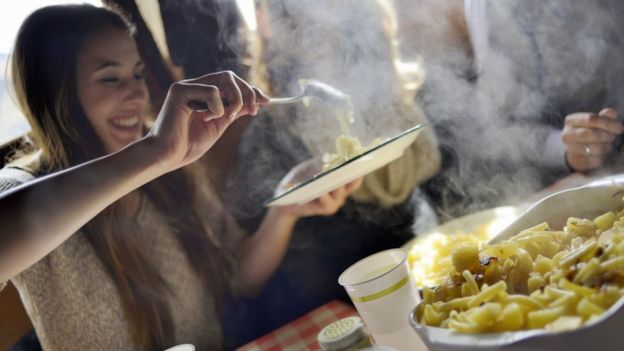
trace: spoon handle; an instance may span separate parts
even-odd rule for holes
[[[303,99],[303,96],[296,96],[292,97],[283,97],[273,98],[269,99],[269,105],[278,105],[289,104],[297,102]],[[192,100],[187,103],[188,107],[195,111],[204,111],[208,110],[207,102],[195,100]],[[224,100],[224,105],[227,106],[226,102]]]
[[[274,105],[278,105],[294,103],[299,101],[303,99],[303,96],[296,96],[292,97],[283,97],[273,98],[269,99],[269,103],[267,104]]]

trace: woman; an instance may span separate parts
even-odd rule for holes
[[[12,56],[12,77],[19,103],[32,128],[31,139],[9,166],[0,171],[0,188],[7,189],[0,200],[0,282],[13,279],[45,350],[162,349],[181,343],[193,343],[200,349],[218,349],[223,346],[218,316],[219,300],[229,294],[250,294],[260,289],[281,259],[295,223],[302,216],[334,213],[358,183],[350,184],[306,205],[271,209],[254,235],[245,237],[222,208],[194,162],[206,152],[237,117],[258,112],[258,107],[268,102],[265,95],[228,71],[174,83],[152,128],[146,133],[144,112],[148,102],[141,61],[132,34],[132,26],[114,11],[86,5],[44,7],[30,15],[21,27]],[[207,110],[192,111],[189,101],[206,101]]]
[[[406,65],[399,64],[395,39],[396,32],[395,14],[387,0],[320,1],[268,0],[259,2],[259,31],[263,38],[261,67],[255,68],[259,78],[254,79],[274,96],[290,96],[299,92],[298,80],[307,78],[322,81],[349,95],[353,103],[355,122],[349,126],[350,133],[367,145],[376,137],[388,137],[426,120],[414,102],[414,96],[423,75],[417,68],[410,71],[412,80],[406,73]],[[358,260],[383,249],[399,247],[414,237],[413,225],[416,219],[419,230],[435,223],[435,217],[425,198],[418,190],[418,186],[436,173],[440,160],[435,137],[430,129],[425,129],[401,158],[366,176],[362,186],[336,215],[328,217],[309,217],[298,224],[284,260],[260,298],[242,302],[233,307],[239,314],[238,320],[230,314],[234,346],[271,330],[333,299],[339,298],[350,301],[344,290],[337,282],[339,274]],[[263,110],[262,117],[252,121],[241,142],[239,156],[239,167],[228,192],[233,215],[249,230],[258,226],[263,215],[261,204],[270,198],[281,177],[292,167],[310,158],[335,151],[335,140],[341,134],[340,125],[332,106],[317,99],[288,107],[278,106]],[[251,174],[266,174],[264,182],[253,179]]]

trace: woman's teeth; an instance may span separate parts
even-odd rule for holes
[[[112,119],[111,122],[114,125],[120,127],[127,128],[135,126],[138,122],[138,116],[133,116],[129,117],[120,117]]]

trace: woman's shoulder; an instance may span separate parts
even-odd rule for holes
[[[20,185],[28,182],[33,180],[37,178],[35,174],[26,169],[14,166],[4,166],[0,171],[0,193],[16,187]]]

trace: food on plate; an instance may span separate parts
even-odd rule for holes
[[[546,222],[525,230],[510,239],[491,245],[461,247],[452,253],[453,271],[438,286],[423,288],[423,300],[416,312],[419,322],[426,325],[445,328],[462,333],[487,333],[533,329],[562,330],[574,329],[591,322],[624,296],[624,211],[606,213],[593,219],[569,218],[563,230],[552,230]]]
[[[341,104],[336,106],[336,115],[338,119],[340,125],[340,129],[343,134],[349,134],[349,126],[354,123],[354,110],[353,105],[351,101],[350,96],[345,96],[345,101]]]
[[[353,106],[349,96],[346,96],[345,102],[339,106],[335,106],[336,115],[340,125],[341,134],[337,138],[335,142],[336,153],[325,153],[322,157],[322,170],[325,171],[345,162],[363,153],[380,144],[381,140],[377,137],[369,146],[363,146],[359,139],[350,135],[349,129],[349,125],[353,124],[354,118]]]
[[[335,143],[336,149],[336,153],[327,153],[322,156],[323,168],[321,169],[326,170],[336,166],[363,153],[380,144],[381,140],[378,138],[374,139],[372,143],[367,146],[363,146],[358,138],[343,134],[337,138]]]
[[[323,100],[331,106],[339,123],[341,134],[337,138],[335,142],[336,153],[324,153],[322,157],[322,171],[325,171],[345,162],[359,155],[377,145],[380,144],[380,139],[375,139],[368,147],[363,147],[359,139],[350,135],[349,126],[354,123],[354,108],[350,96],[342,94],[341,92],[334,92],[328,96],[327,92],[330,88],[326,87],[322,90],[323,94]],[[309,96],[303,99],[304,105],[308,106],[311,100]]]

